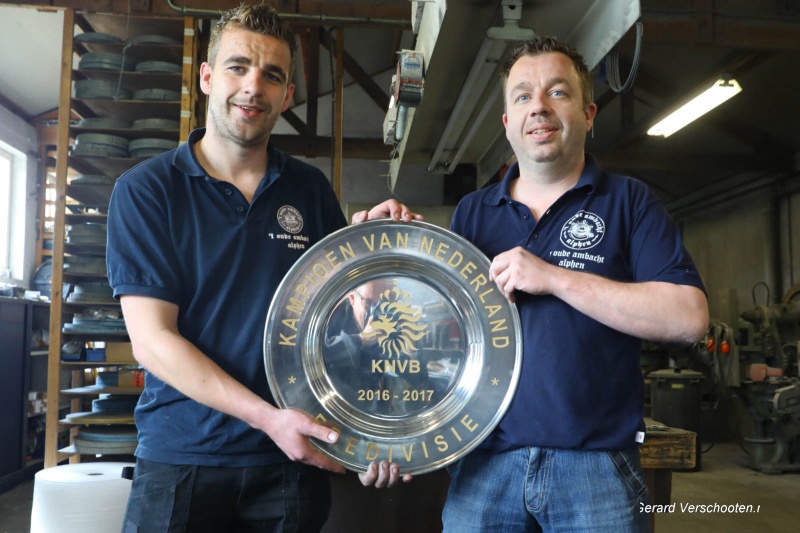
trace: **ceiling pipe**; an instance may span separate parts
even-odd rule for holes
[[[399,26],[411,29],[411,21],[403,19],[389,19],[365,17],[356,17],[332,16],[323,14],[315,15],[296,13],[281,13],[280,18],[285,21],[316,23],[322,25],[328,24],[333,26],[340,25],[362,25],[385,26]],[[178,5],[171,0],[167,0],[167,5],[173,10],[185,16],[210,17],[219,17],[225,12],[222,10],[195,8]]]

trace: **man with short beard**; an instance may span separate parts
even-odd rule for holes
[[[291,82],[296,45],[294,36],[272,8],[264,4],[231,9],[212,30],[207,61],[200,68],[200,87],[209,97],[208,127],[193,131],[184,145],[134,167],[118,179],[109,208],[107,262],[110,283],[120,301],[137,360],[146,368],[145,387],[135,412],[139,438],[137,460],[123,532],[223,531],[318,532],[327,518],[331,497],[326,471],[343,473],[343,467],[313,447],[309,438],[335,443],[338,434],[300,411],[275,407],[262,362],[264,322],[273,294],[286,273],[307,248],[347,224],[337,199],[323,172],[277,150],[268,140],[280,113],[288,108],[295,87]],[[353,222],[386,217],[406,221],[420,217],[392,199],[354,217]],[[401,480],[397,465],[382,463],[360,475],[364,485],[391,486]]]
[[[457,206],[450,228],[472,242],[492,260],[490,275],[499,290],[518,307],[523,330],[523,359],[520,381],[510,407],[496,429],[479,447],[452,466],[450,488],[443,516],[444,532],[648,532],[648,517],[638,505],[648,501],[638,447],[643,440],[644,386],[640,366],[640,339],[692,342],[704,336],[709,319],[703,283],[669,216],[649,189],[637,180],[603,171],[583,147],[598,108],[591,100],[592,79],[582,57],[574,49],[553,38],[545,37],[518,44],[502,67],[506,135],[517,159],[501,182],[466,196]]]

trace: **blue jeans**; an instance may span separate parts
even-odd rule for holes
[[[163,464],[138,458],[136,466],[122,533],[160,533],[187,532],[196,533],[253,532],[310,533],[319,531],[327,519],[330,506],[330,487],[326,472],[297,463],[289,462],[269,466],[234,468]]]
[[[547,448],[523,448],[496,454],[474,451],[456,463],[451,470],[451,482],[443,515],[444,533],[512,532],[592,532],[649,532],[649,514],[640,511],[640,504],[648,504],[648,495],[637,448],[623,451],[578,451]]]

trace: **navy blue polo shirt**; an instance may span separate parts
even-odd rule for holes
[[[525,446],[539,446],[584,450],[629,448],[636,445],[636,432],[643,430],[644,385],[640,367],[641,340],[612,329],[585,315],[553,296],[536,296],[518,292],[516,302],[523,328],[523,360],[518,391],[498,427],[481,446],[494,452]],[[511,167],[502,182],[466,196],[457,206],[450,228],[472,242],[490,258],[519,245],[554,265],[628,282],[661,281],[704,288],[693,261],[682,245],[680,235],[660,202],[643,182],[603,171],[587,153],[585,167],[576,185],[562,196],[537,221],[527,206],[511,199],[510,183],[520,175],[517,164]]]
[[[263,342],[266,315],[273,295],[287,271],[307,249],[332,232],[347,225],[337,199],[323,172],[268,146],[268,169],[250,204],[234,185],[207,175],[189,148],[205,134],[205,129],[193,130],[186,144],[142,163],[120,176],[114,189],[109,209],[107,259],[109,278],[115,297],[138,294],[171,302],[179,306],[178,328],[181,334],[217,363],[227,373],[266,400],[272,402],[264,367]],[[285,461],[286,457],[264,433],[239,420],[195,402],[147,372],[145,388],[134,414],[140,436],[136,456],[165,463],[217,466],[253,466]]]

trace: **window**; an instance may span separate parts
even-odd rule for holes
[[[24,263],[26,228],[26,212],[30,209],[27,205],[26,174],[27,156],[0,140],[0,280],[15,283],[22,281],[24,277]]]
[[[11,207],[12,175],[13,157],[8,151],[0,149],[0,278],[9,278],[11,266],[11,249],[10,251],[12,218]]]

